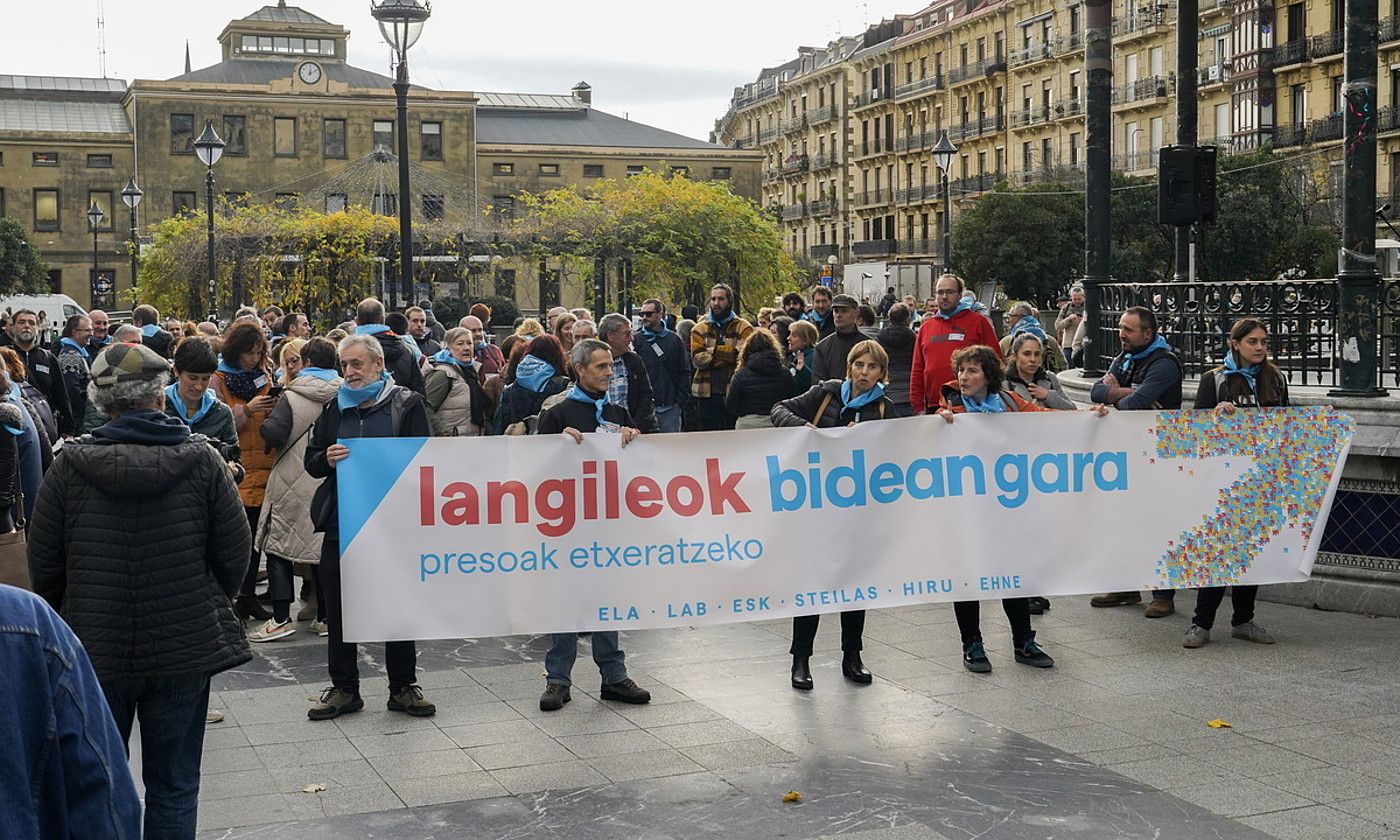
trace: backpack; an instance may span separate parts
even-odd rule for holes
[[[55,442],[59,440],[57,424],[53,411],[44,392],[31,382],[22,380],[19,384],[22,397],[30,401],[51,442]]]

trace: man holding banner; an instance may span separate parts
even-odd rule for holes
[[[583,339],[571,349],[569,361],[579,379],[564,400],[541,413],[537,430],[538,435],[565,434],[581,445],[584,433],[611,432],[619,434],[621,447],[625,447],[640,434],[626,408],[608,400],[608,389],[613,373],[613,355],[608,343],[594,339]],[[602,674],[601,698],[631,704],[647,704],[651,694],[637,685],[626,673],[625,656],[619,645],[619,634],[615,631],[597,631],[591,635],[592,654]],[[546,656],[547,686],[538,703],[541,711],[557,711],[570,700],[571,672],[577,656],[577,634],[571,633],[553,633],[551,646]]]
[[[319,486],[311,503],[311,517],[316,530],[324,533],[319,570],[329,632],[327,657],[332,686],[324,691],[319,702],[308,710],[310,720],[328,720],[364,708],[360,694],[356,644],[344,642],[341,576],[341,541],[337,483],[334,477],[338,464],[351,456],[351,450],[339,440],[356,438],[427,437],[431,433],[422,396],[396,383],[386,369],[383,345],[373,334],[355,334],[341,341],[339,350],[344,379],[337,396],[326,405],[311,432],[304,459],[307,471],[313,478],[330,479]],[[416,682],[416,651],[414,641],[394,641],[385,643],[385,658],[391,687],[387,709],[421,717],[435,714],[435,706],[426,700]]]

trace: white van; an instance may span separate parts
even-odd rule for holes
[[[50,294],[46,295],[18,295],[0,298],[0,313],[8,323],[14,311],[28,308],[38,313],[42,343],[47,344],[61,334],[66,319],[74,315],[84,315],[88,312],[69,296],[61,294]]]

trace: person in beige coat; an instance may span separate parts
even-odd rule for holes
[[[304,564],[314,588],[314,569],[320,558],[322,535],[314,531],[309,512],[313,495],[322,480],[311,477],[304,468],[303,457],[311,429],[326,403],[335,399],[342,380],[337,371],[336,346],[327,339],[314,338],[301,347],[301,367],[285,385],[282,398],[263,424],[261,434],[267,450],[277,455],[268,477],[265,496],[254,548],[267,559],[274,618],[248,635],[251,642],[268,642],[294,634],[297,625],[290,618],[293,564]],[[301,619],[314,618],[311,629],[321,635],[326,635],[323,601],[317,595],[297,617]]]

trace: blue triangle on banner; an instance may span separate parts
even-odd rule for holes
[[[351,449],[351,456],[337,466],[340,547],[343,554],[425,443],[427,438],[365,438],[342,441]]]

